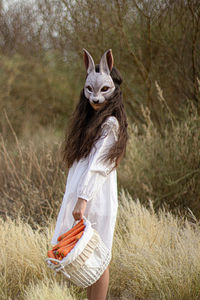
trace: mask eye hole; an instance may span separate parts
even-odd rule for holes
[[[108,86],[104,86],[101,88],[101,92],[105,92],[108,91],[109,87]]]
[[[86,88],[87,88],[89,92],[92,92],[92,90],[91,86],[87,86]]]

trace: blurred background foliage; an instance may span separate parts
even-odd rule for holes
[[[120,71],[124,79],[123,89],[126,109],[131,121],[141,124],[144,120],[141,113],[141,105],[147,106],[150,110],[152,119],[157,126],[163,128],[168,120],[167,115],[163,115],[162,108],[158,100],[155,82],[156,80],[164,93],[167,104],[177,118],[180,118],[189,98],[199,109],[199,95],[198,82],[200,66],[200,6],[199,1],[191,0],[162,0],[158,1],[134,0],[113,0],[109,1],[83,0],[79,1],[65,0],[37,0],[25,1],[21,0],[8,2],[4,0],[1,4],[0,17],[0,64],[1,108],[6,107],[10,119],[17,122],[16,127],[19,132],[25,116],[35,115],[36,121],[44,125],[52,121],[53,116],[61,127],[65,118],[69,115],[78,100],[79,93],[84,83],[85,71],[82,59],[82,48],[87,48],[94,57],[97,64],[106,49],[112,48],[116,66]]]
[[[43,141],[50,152],[47,160],[55,157],[55,140],[62,141],[68,120],[78,101],[80,92],[83,87],[86,73],[83,62],[82,48],[87,48],[97,64],[105,50],[112,48],[116,67],[120,70],[124,81],[122,87],[124,98],[124,105],[128,116],[130,137],[126,156],[119,170],[119,185],[125,186],[134,197],[138,197],[145,203],[150,198],[154,200],[157,208],[164,204],[169,204],[171,209],[191,207],[196,215],[199,215],[200,186],[200,165],[199,161],[200,128],[199,124],[200,102],[200,4],[198,0],[112,0],[108,1],[86,0],[48,0],[12,1],[0,0],[0,122],[1,140],[0,179],[1,185],[0,192],[2,199],[12,206],[17,189],[18,200],[24,202],[19,198],[22,191],[28,198],[31,189],[44,193],[43,202],[50,201],[49,206],[52,210],[52,202],[61,201],[61,195],[49,194],[45,181],[40,178],[41,173],[46,177],[46,158],[36,166],[36,161],[46,154],[42,149],[43,156],[38,148]],[[11,190],[7,190],[12,164],[16,169]],[[23,176],[22,173],[27,163],[31,171]],[[29,150],[30,145],[25,145],[25,141],[36,141]],[[31,166],[34,162],[37,170],[34,174]],[[64,190],[64,180],[61,173],[62,181],[61,191]],[[50,161],[53,170],[57,163]],[[19,188],[19,181],[24,182],[23,187]],[[37,181],[32,178],[38,174]],[[30,154],[34,154],[34,160]],[[6,209],[4,204],[3,213]]]

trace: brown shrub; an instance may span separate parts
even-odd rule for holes
[[[45,224],[47,218],[56,216],[65,190],[65,183],[67,174],[63,168],[60,158],[60,144],[58,140],[52,138],[41,136],[32,140],[27,142],[19,141],[15,134],[15,141],[8,145],[2,135],[0,137],[0,192],[1,204],[0,209],[1,215],[5,217],[6,214],[15,219],[20,209],[21,210],[21,214],[32,226],[36,222],[41,225]]]

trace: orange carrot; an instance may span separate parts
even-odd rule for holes
[[[65,257],[74,247],[74,245],[72,245],[70,246],[65,249],[64,248],[61,254]]]
[[[56,259],[59,259],[60,257],[61,256],[56,254]]]
[[[81,219],[75,226],[65,233],[61,235],[56,239],[59,241],[60,241],[65,237],[69,235],[80,226],[83,225],[83,219]]]
[[[77,242],[81,237],[82,237],[83,233],[83,231],[79,233],[75,236]]]
[[[59,242],[58,244],[53,247],[53,250],[56,250],[64,246],[66,246],[77,239],[76,238],[75,236],[72,237],[64,241]]]
[[[55,256],[52,250],[49,250],[48,253],[48,257],[51,258],[55,258]]]
[[[72,236],[67,239],[67,238],[60,242],[52,248],[54,249],[52,250],[56,250],[64,246],[66,246],[76,240],[77,240],[77,237],[80,233],[83,234],[83,231],[80,232],[76,234],[78,235],[76,235]]]
[[[77,238],[76,240],[66,246],[61,247],[58,249],[57,249],[56,253],[57,255],[61,254],[62,250],[63,250],[67,247],[74,245],[74,247],[77,242]]]
[[[85,226],[86,225],[82,225],[79,227],[68,236],[65,237],[65,239],[64,237],[62,241],[64,241],[71,237],[76,235],[82,231],[84,230]]]
[[[50,258],[54,258],[55,260],[56,257],[53,251],[54,250],[49,250],[48,253],[48,257]],[[57,262],[51,261],[55,264],[57,264]]]

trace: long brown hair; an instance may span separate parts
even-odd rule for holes
[[[84,90],[83,88],[80,94],[80,99],[70,119],[70,124],[66,132],[64,141],[61,148],[63,159],[69,169],[75,160],[79,161],[82,158],[86,158],[89,154],[94,144],[100,137],[102,133],[102,129],[101,124],[105,121],[107,117],[112,116],[116,117],[119,123],[118,139],[106,155],[105,161],[115,162],[115,167],[117,167],[126,151],[126,146],[128,138],[127,128],[128,126],[126,114],[124,109],[122,93],[120,86],[122,82],[122,78],[118,70],[114,66],[110,74],[116,87],[112,96],[107,102],[104,107],[97,111],[94,110],[87,99],[84,94]],[[96,72],[99,72],[99,65],[96,65]]]

